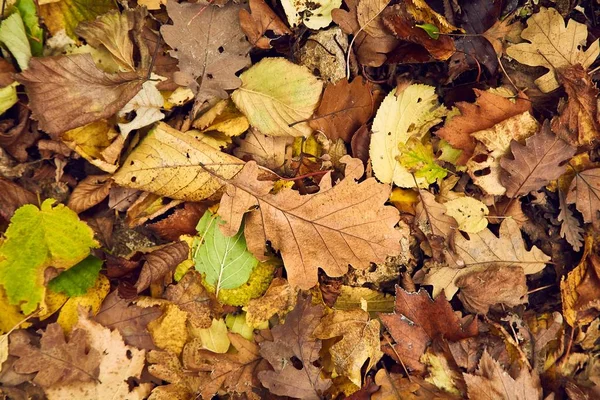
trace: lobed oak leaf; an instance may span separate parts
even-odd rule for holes
[[[339,341],[332,345],[329,349],[335,369],[338,375],[346,376],[358,387],[362,386],[362,378],[361,373],[363,365],[368,361],[365,371],[369,371],[379,360],[384,355],[380,350],[380,326],[377,320],[370,320],[367,312],[359,308],[345,311],[341,310],[335,310],[330,314],[323,317],[313,333],[317,339],[329,339],[341,337]]]
[[[235,74],[250,63],[249,52],[251,45],[245,40],[245,36],[238,22],[238,15],[243,6],[235,4],[228,4],[222,7],[211,5],[184,3],[169,1],[167,5],[167,12],[174,24],[161,26],[161,32],[166,43],[172,48],[171,55],[179,60],[179,66],[180,72],[176,73],[176,79],[196,92],[196,101],[200,103],[216,98],[228,98],[226,90],[238,88],[242,82]]]
[[[552,120],[552,130],[561,138],[573,146],[588,146],[600,138],[600,126],[597,99],[600,93],[586,70],[579,64],[573,66],[557,71],[559,80],[563,85],[568,96],[568,100],[559,105],[559,115]]]
[[[525,400],[542,399],[542,389],[539,377],[535,371],[528,371],[525,367],[519,371],[516,379],[503,369],[499,362],[493,359],[486,350],[484,351],[479,363],[478,369],[472,374],[463,374],[467,385],[468,399],[485,399],[490,398],[506,400]]]
[[[188,321],[195,329],[205,329],[210,327],[213,319],[220,308],[220,307],[214,296],[207,291],[202,284],[202,276],[196,271],[191,270],[186,273],[177,284],[171,285],[166,289],[165,298],[170,301],[188,314]]]
[[[292,33],[289,28],[285,25],[273,10],[266,4],[264,0],[249,0],[250,12],[245,9],[239,10],[239,20],[241,29],[245,33],[253,47],[267,50],[271,48],[270,39],[264,34],[268,31],[272,31],[276,35],[291,35]]]
[[[77,185],[71,194],[67,206],[77,213],[80,213],[102,202],[109,194],[113,182],[110,178],[110,175],[89,175]]]
[[[163,123],[159,123],[141,142],[130,154],[121,167],[113,177],[116,183],[122,186],[148,191],[160,195],[188,201],[197,201],[206,199],[212,195],[224,185],[222,179],[230,179],[242,169],[243,162],[235,157],[219,151],[210,146],[200,142],[190,134],[180,132]]]
[[[180,241],[174,243],[168,244],[157,249],[145,255],[145,262],[140,273],[140,276],[135,284],[138,294],[150,286],[150,284],[158,281],[162,279],[166,280],[170,279],[170,275],[180,263],[187,259],[189,254],[189,245],[184,241]]]
[[[507,188],[506,194],[510,199],[539,189],[565,172],[566,166],[561,164],[570,159],[575,153],[576,149],[552,133],[549,122],[545,122],[540,132],[528,138],[525,146],[513,140],[511,144],[511,149],[514,159],[503,158],[500,162],[501,166],[507,173],[500,176],[503,186]]]
[[[567,205],[575,203],[576,207],[581,213],[585,223],[592,223],[595,228],[600,227],[600,217],[598,213],[600,210],[600,168],[594,168],[575,173],[575,178],[571,183],[566,200]]]
[[[313,333],[317,327],[323,315],[323,307],[311,305],[311,298],[299,295],[296,307],[286,317],[285,323],[272,328],[273,341],[263,341],[260,346],[260,355],[266,359],[275,370],[258,372],[258,377],[262,384],[274,394],[281,396],[287,396],[310,400],[319,400],[321,396],[332,384],[331,380],[321,377],[320,369],[313,364],[318,358],[322,343],[314,337]],[[293,358],[300,360],[302,368],[298,369],[294,364]]]
[[[314,129],[322,132],[331,140],[343,139],[346,143],[350,143],[353,134],[364,124],[369,120],[372,115],[375,104],[375,100],[373,92],[374,88],[373,84],[358,77],[349,83],[348,80],[344,79],[332,84],[327,85],[325,89],[319,106],[309,124]]]
[[[473,154],[477,143],[471,134],[489,128],[509,118],[527,111],[531,111],[531,103],[524,94],[519,94],[515,102],[513,102],[504,96],[487,91],[483,91],[478,89],[474,89],[477,99],[475,103],[459,102],[456,105],[461,114],[453,117],[447,120],[443,127],[438,130],[435,134],[448,142],[455,148],[463,151],[457,162],[460,165],[464,165]]]
[[[10,335],[9,354],[18,358],[13,367],[18,374],[37,373],[32,382],[44,388],[48,388],[56,384],[67,385],[73,382],[84,381],[98,381],[98,368],[101,362],[102,354],[89,345],[85,329],[74,329],[68,341],[59,323],[54,323],[47,326],[41,337],[39,348],[32,344],[29,337],[22,331],[18,331]]]
[[[476,271],[482,271],[495,267],[521,267],[526,275],[534,274],[542,270],[550,259],[541,250],[534,246],[527,251],[517,222],[511,219],[505,219],[499,229],[500,237],[495,236],[488,228],[478,233],[470,235],[470,239],[466,239],[461,235],[455,235],[455,245],[456,253],[445,252],[447,266],[437,266],[431,269],[423,279],[422,284],[433,285],[433,296],[437,297],[443,290],[450,300],[458,290],[456,283],[460,277]]]
[[[523,64],[534,66],[542,66],[549,69],[548,73],[539,78],[535,82],[542,92],[547,93],[558,88],[559,84],[555,75],[556,70],[580,64],[585,70],[594,62],[600,53],[600,45],[598,40],[592,43],[585,52],[580,48],[586,44],[588,33],[587,26],[571,18],[566,26],[563,18],[556,9],[541,7],[539,12],[532,15],[527,21],[527,26],[521,33],[521,37],[530,43],[521,43],[508,47],[506,54]]]
[[[364,168],[361,161],[348,156],[339,160],[345,164],[345,179],[332,188],[330,173],[321,178],[321,192],[304,196],[291,189],[284,189],[275,194],[270,194],[273,183],[257,180],[258,169],[255,163],[249,162],[241,172],[229,181],[219,209],[219,214],[227,223],[221,227],[226,235],[231,236],[238,232],[243,217],[248,209],[258,206],[257,210],[250,212],[246,218],[244,231],[249,250],[260,260],[265,260],[265,241],[270,241],[272,247],[281,253],[291,286],[309,289],[317,283],[317,269],[322,268],[329,276],[342,276],[348,269],[348,264],[357,269],[367,268],[371,262],[383,262],[386,256],[398,254],[401,248],[400,241],[402,234],[394,228],[399,219],[399,212],[393,207],[383,205],[390,195],[390,188],[370,178],[360,183],[355,183],[363,174]]]
[[[442,292],[434,301],[423,288],[414,293],[408,292],[396,285],[396,301],[394,314],[380,314],[381,321],[396,343],[393,349],[384,346],[384,352],[394,358],[399,354],[403,363],[408,367],[417,371],[425,371],[420,359],[429,345],[434,339],[442,337],[451,342],[478,335],[476,319],[465,326]]]
[[[563,191],[559,189],[558,191],[560,212],[557,216],[557,220],[561,223],[560,235],[572,246],[573,250],[578,252],[581,248],[583,243],[583,235],[584,231],[580,224],[579,220],[574,216],[572,211],[570,210],[566,201],[566,196]]]
[[[137,72],[127,72],[112,74],[107,73],[97,68],[90,54],[77,54],[73,55],[37,58],[32,58],[28,69],[15,76],[25,87],[30,101],[29,105],[32,111],[32,118],[39,121],[41,129],[56,137],[71,129],[80,127],[89,123],[113,116],[119,110],[141,90],[143,79]]]

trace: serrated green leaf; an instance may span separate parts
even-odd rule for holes
[[[399,163],[406,169],[414,174],[416,178],[421,178],[425,180],[428,185],[434,183],[438,179],[444,179],[447,175],[448,171],[436,163],[433,152],[432,147],[430,143],[424,144],[418,139],[412,138],[405,144],[399,144],[400,154],[398,158]]]
[[[17,62],[22,71],[26,69],[32,56],[30,45],[27,36],[24,23],[19,13],[14,13],[0,23],[0,40],[8,49]]]
[[[9,109],[15,104],[17,103],[18,99],[16,89],[17,85],[18,87],[18,82],[14,82],[7,86],[0,89],[0,116]]]
[[[78,218],[77,214],[62,204],[54,206],[55,200],[47,198],[39,208],[31,204],[20,207],[15,213],[5,234],[6,239],[0,246],[0,283],[4,288],[10,304],[19,305],[25,314],[32,313],[44,299],[46,289],[44,285],[46,268],[51,266],[58,269],[69,269],[88,256],[91,248],[100,247],[94,239],[93,230]]]
[[[70,269],[62,273],[50,281],[48,286],[52,291],[64,293],[71,297],[84,295],[91,286],[93,286],[98,276],[99,272],[102,267],[103,260],[91,255],[86,258]]]
[[[39,24],[39,19],[37,13],[37,8],[34,0],[18,0],[15,5],[22,18],[24,24],[31,50],[33,56],[43,56],[43,44],[44,34]]]
[[[225,236],[218,227],[223,223],[221,218],[207,211],[200,220],[196,228],[199,233],[199,238],[196,243],[196,249],[194,253],[195,269],[204,274],[207,282],[214,287],[217,295],[221,289],[235,289],[247,282],[253,269],[259,261],[248,251],[242,228],[237,234],[232,237]]]

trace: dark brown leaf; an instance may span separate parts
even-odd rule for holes
[[[149,287],[151,283],[156,282],[166,277],[175,270],[178,265],[189,257],[189,245],[184,241],[169,244],[144,256],[146,261],[143,266],[138,280],[135,285],[138,292],[139,293]]]
[[[394,314],[381,314],[380,319],[395,341],[394,350],[387,346],[383,348],[386,353],[395,358],[398,353],[406,366],[417,371],[423,371],[425,366],[419,361],[429,344],[436,338],[444,338],[450,341],[455,341],[477,335],[478,331],[476,320],[465,327],[462,321],[454,312],[450,304],[442,293],[433,301],[425,289],[421,289],[415,293],[408,292],[396,285],[396,305]]]
[[[33,113],[32,118],[39,121],[40,128],[52,135],[56,139],[65,131],[82,126],[101,119],[111,117],[139,92],[142,86],[143,80],[137,73],[131,72],[112,74],[107,73],[97,68],[90,54],[76,54],[74,55],[38,58],[33,58],[29,64],[29,68],[16,76],[19,82],[25,86],[30,101],[29,105]]]
[[[566,197],[563,191],[559,189],[559,203],[560,211],[556,219],[561,223],[560,235],[572,246],[573,250],[578,252],[581,248],[583,244],[583,235],[584,231],[580,224],[580,222],[573,214],[566,201]]]
[[[102,202],[109,194],[113,182],[110,178],[110,175],[90,175],[80,182],[71,194],[67,206],[77,213],[80,213]]]
[[[147,225],[148,228],[161,238],[165,240],[174,241],[179,240],[180,235],[196,235],[196,225],[206,210],[208,205],[202,203],[186,202],[183,208],[176,209],[173,213],[157,222]]]
[[[249,0],[250,13],[244,9],[240,10],[239,15],[240,25],[242,30],[246,35],[252,46],[262,49],[271,49],[270,39],[265,36],[266,31],[271,31],[278,35],[291,35],[292,33],[289,29],[265,2],[264,0]]]
[[[19,185],[1,176],[0,177],[0,193],[3,193],[0,197],[0,217],[4,218],[8,222],[16,210],[17,209],[26,204],[38,204],[38,197],[33,193],[25,189]]]
[[[30,128],[30,120],[29,118],[30,112],[29,108],[18,103],[16,108],[17,110],[14,116],[8,118],[8,114],[3,115],[4,119],[0,121],[0,146],[7,152],[17,160],[24,163],[28,158],[27,148],[33,145],[40,135],[37,131],[33,132]]]
[[[516,141],[511,141],[511,149],[514,159],[502,158],[499,165],[507,172],[501,175],[501,182],[507,190],[506,194],[510,199],[539,189],[565,172],[566,166],[561,164],[570,159],[575,153],[576,149],[552,133],[548,122],[546,120],[540,132],[526,139],[526,144],[522,145]]]

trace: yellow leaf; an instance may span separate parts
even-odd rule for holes
[[[370,155],[375,176],[384,183],[394,183],[398,186],[406,188],[415,187],[415,178],[406,168],[402,166],[397,159],[401,154],[399,145],[404,144],[413,136],[420,140],[430,128],[441,121],[441,117],[447,113],[447,109],[439,104],[434,86],[413,83],[397,94],[397,89],[392,90],[383,101],[376,114],[372,128],[373,133],[370,146]],[[427,186],[425,178],[416,178],[419,186]]]
[[[186,325],[188,314],[177,306],[173,304],[166,304],[164,307],[164,312],[162,316],[152,321],[148,325],[148,331],[152,334],[152,339],[156,346],[179,355],[188,339],[188,333]]]
[[[110,282],[104,275],[99,274],[94,286],[90,287],[84,295],[80,296],[75,296],[68,299],[60,311],[57,321],[61,326],[65,332],[70,333],[78,321],[79,319],[79,311],[80,307],[90,311],[93,316],[98,312],[103,301],[110,291]]]
[[[46,26],[52,35],[56,33],[64,28],[69,36],[76,38],[74,30],[80,22],[94,19],[98,16],[116,8],[116,3],[112,0],[60,0],[47,3],[40,6],[40,13]]]
[[[62,307],[68,299],[68,296],[62,293],[58,292],[54,292],[50,289],[47,289],[45,299],[43,303],[40,308],[40,313],[38,314],[40,321],[42,321],[50,317]]]
[[[265,58],[253,66],[241,75],[242,85],[232,94],[231,98],[238,108],[248,119],[251,125],[265,135],[274,136],[308,136],[312,131],[307,122],[299,122],[310,118],[318,105],[323,85],[307,68],[295,64],[283,58]]]
[[[246,313],[241,313],[239,314],[227,314],[225,321],[227,326],[232,333],[236,333],[240,335],[246,339],[252,341],[254,338],[253,332],[253,328],[247,324],[246,317]],[[268,323],[263,323],[262,329],[268,328]],[[257,329],[261,329],[260,327]]]
[[[17,82],[13,82],[7,86],[0,88],[0,115],[1,115],[15,104],[16,104],[18,100],[16,87],[20,84]]]
[[[394,311],[395,297],[390,295],[386,296],[384,293],[365,287],[355,287],[343,285],[341,288],[340,294],[336,300],[334,308],[342,310],[349,310],[358,308],[362,308],[362,304],[366,305],[366,311],[373,314],[378,313],[390,313]]]
[[[468,233],[477,233],[486,228],[488,223],[487,218],[489,211],[488,207],[480,201],[470,197],[462,197],[443,203],[446,207],[446,214],[454,218],[458,224],[458,229]]]
[[[224,134],[229,137],[239,136],[249,128],[249,123],[247,119],[235,106],[230,99],[220,101],[203,115],[194,121],[193,126],[206,133],[214,131]]]
[[[586,304],[581,304],[580,295],[578,291],[579,286],[583,283],[587,275],[592,276],[595,274],[593,265],[588,265],[588,260],[593,257],[594,240],[593,235],[588,234],[585,239],[584,249],[580,263],[561,280],[560,285],[563,315],[566,322],[572,327],[584,326],[590,323],[594,320],[595,314],[590,314],[586,315],[579,310]],[[593,271],[588,272],[588,268]]]
[[[282,317],[294,308],[297,295],[297,291],[291,287],[285,279],[281,278],[274,278],[264,295],[256,299],[250,300],[245,310],[247,311],[246,320],[251,327],[256,328],[267,321],[276,314]]]
[[[413,190],[409,189],[394,188],[391,194],[389,199],[392,204],[401,211],[404,212],[414,214],[414,204],[419,203],[419,198],[418,193]]]
[[[230,341],[228,336],[226,323],[221,319],[213,319],[211,327],[206,329],[201,329],[198,331],[202,346],[205,349],[215,353],[226,353],[230,345]]]
[[[582,51],[582,46],[585,46],[588,34],[588,29],[586,25],[570,19],[566,26],[563,18],[556,9],[541,7],[539,12],[530,17],[527,22],[527,27],[521,32],[521,37],[530,43],[521,43],[508,47],[506,54],[521,63],[532,66],[543,66],[551,71],[534,81],[541,91],[547,93],[560,87],[555,75],[555,70],[580,64],[586,69],[595,61],[600,52],[599,40],[593,42],[586,51]]]
[[[121,186],[138,189],[173,198],[188,201],[198,201],[206,199],[223,186],[223,181],[219,178],[230,179],[241,169],[244,163],[240,160],[198,141],[193,137],[170,127],[163,123],[159,123],[132,152],[114,176],[115,182]]]
[[[4,333],[8,332],[16,326],[18,327],[25,328],[29,327],[31,324],[26,322],[21,324],[21,322],[27,317],[20,312],[20,307],[9,303],[3,288],[0,287],[0,333]]]

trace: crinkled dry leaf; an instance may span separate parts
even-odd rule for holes
[[[163,123],[159,123],[133,151],[125,161],[122,168],[113,176],[116,183],[122,186],[139,189],[181,200],[192,201],[204,200],[216,192],[223,184],[222,179],[230,179],[244,166],[242,161],[196,140],[192,135],[180,132]]]
[[[169,244],[149,253],[144,256],[146,261],[143,266],[139,277],[135,285],[138,294],[149,287],[151,283],[156,282],[162,279],[169,279],[169,274],[172,273],[179,264],[188,258],[189,252],[189,245],[184,241],[181,241]]]
[[[109,194],[112,183],[109,175],[88,175],[85,179],[80,182],[71,194],[67,206],[77,213],[80,213],[102,202]]]
[[[320,339],[328,339],[342,337],[342,339],[329,348],[333,363],[337,374],[348,377],[358,387],[362,386],[362,378],[361,371],[364,364],[369,360],[365,370],[368,372],[379,360],[384,355],[380,350],[380,326],[377,320],[370,320],[367,312],[361,309],[355,309],[346,311],[336,310],[322,318],[312,335]]]
[[[461,235],[456,235],[455,240],[456,253],[446,252],[446,258],[447,266],[437,266],[429,270],[422,283],[428,285],[433,285],[433,294],[436,298],[443,290],[450,300],[457,291],[456,281],[462,276],[477,271],[483,271],[492,267],[521,267],[527,276],[543,270],[550,258],[534,245],[530,250],[526,250],[524,241],[518,225],[515,221],[509,218],[504,220],[499,229],[500,237],[496,237],[488,228],[476,234],[471,234],[470,239],[466,239]]]
[[[577,210],[579,210],[583,216],[584,222],[593,224],[596,228],[600,227],[600,217],[598,213],[600,210],[600,168],[595,168],[576,173],[575,179],[572,182],[566,200],[567,204],[571,204],[575,203]]]
[[[310,400],[319,400],[324,392],[331,386],[331,380],[321,377],[321,370],[312,364],[317,360],[321,345],[321,340],[315,338],[313,334],[323,315],[323,307],[311,305],[311,298],[299,295],[296,307],[286,317],[285,324],[274,327],[271,331],[274,341],[261,342],[260,355],[270,363],[274,371],[260,371],[258,377],[263,385],[269,389],[271,393],[281,396],[287,396]],[[302,368],[297,369],[293,362],[293,358],[297,358],[302,364]]]
[[[383,262],[387,255],[399,254],[402,234],[394,228],[399,219],[398,211],[392,207],[383,205],[389,196],[390,188],[370,178],[360,183],[355,182],[363,175],[364,169],[361,161],[347,156],[339,161],[346,163],[344,180],[333,187],[330,174],[325,175],[320,182],[321,192],[304,196],[291,189],[284,189],[275,194],[270,194],[273,183],[257,180],[258,168],[250,161],[241,172],[229,181],[219,209],[219,214],[227,223],[222,228],[225,234],[231,236],[238,232],[244,213],[253,206],[260,207],[246,216],[244,231],[249,250],[260,260],[265,260],[265,241],[270,241],[272,247],[281,251],[290,284],[307,290],[317,283],[317,268],[321,268],[331,277],[345,274],[350,264],[357,269],[367,268],[371,262]]]
[[[219,307],[214,296],[207,291],[202,284],[202,276],[196,271],[191,270],[187,272],[179,282],[175,285],[171,285],[166,289],[165,298],[170,301],[184,311],[188,313],[188,322],[195,328],[200,329],[209,328],[212,322],[215,312]]]
[[[575,217],[566,202],[566,196],[563,191],[559,189],[558,191],[560,212],[557,216],[557,220],[561,223],[560,235],[571,245],[574,251],[578,251],[581,249],[583,242],[583,235],[584,231],[580,224],[579,220]]]
[[[556,9],[541,7],[539,12],[533,14],[527,21],[527,27],[521,33],[521,37],[531,43],[520,43],[507,48],[507,55],[526,65],[547,67],[550,71],[535,81],[537,85],[545,94],[559,87],[555,74],[555,70],[580,64],[585,70],[594,62],[600,53],[600,46],[598,39],[588,47],[586,51],[582,51],[582,47],[586,44],[588,34],[586,25],[570,19],[566,27],[563,18]]]
[[[188,86],[197,93],[196,100],[201,103],[216,97],[221,98],[227,98],[226,90],[238,88],[242,82],[235,74],[250,63],[248,53],[252,45],[246,41],[238,21],[238,15],[243,6],[231,3],[221,7],[211,5],[184,3],[169,1],[167,5],[167,11],[174,25],[162,25],[161,32],[166,43],[172,48],[171,55],[179,60],[179,68],[181,72],[176,73],[176,80],[180,83]]]
[[[552,133],[550,129],[550,124],[546,122],[539,133],[528,138],[525,146],[515,141],[511,141],[511,149],[514,159],[503,158],[499,163],[508,174],[501,175],[501,182],[507,190],[506,195],[511,198],[522,195],[541,188],[552,180],[556,179],[565,172],[567,166],[561,165],[575,154],[576,149]]]
[[[169,383],[169,384],[157,386],[152,391],[149,400],[185,400],[195,397],[201,382],[201,378],[196,374],[190,373],[190,370],[182,366],[178,356],[167,351],[158,351],[154,350],[149,352],[147,356],[147,360],[149,364],[148,371],[155,377]]]
[[[386,345],[383,350],[394,359],[399,355],[403,363],[412,370],[423,371],[425,366],[419,360],[429,345],[434,339],[443,337],[451,342],[478,335],[477,321],[473,321],[466,327],[460,319],[442,292],[434,301],[425,290],[421,289],[415,293],[408,292],[396,285],[396,305],[394,314],[380,314],[380,320],[396,342],[393,349]]]
[[[458,225],[455,219],[447,214],[446,207],[442,204],[437,202],[433,194],[424,190],[420,190],[420,201],[417,205],[415,211],[415,220],[418,224],[420,230],[428,237],[430,241],[435,241],[435,237],[437,237],[445,242],[448,246],[452,246]]]
[[[33,118],[39,121],[41,129],[56,137],[69,130],[112,116],[140,91],[144,79],[136,72],[126,72],[114,74],[109,74],[97,68],[90,54],[78,54],[74,55],[38,58],[32,59],[28,69],[15,76],[26,87]]]
[[[371,396],[371,400],[396,400],[400,399],[407,400],[457,400],[456,396],[452,395],[417,377],[413,376],[409,379],[400,374],[391,374],[383,368],[377,372],[375,379],[375,383],[380,386],[379,390]]]
[[[281,318],[294,308],[297,296],[297,291],[292,288],[284,278],[274,278],[264,295],[256,299],[251,300],[246,307],[246,321],[249,326],[256,327],[268,321],[272,316],[276,314]]]
[[[38,200],[36,195],[17,184],[1,176],[0,177],[0,193],[4,193],[0,198],[0,217],[4,218],[8,222],[16,210],[20,207],[26,204],[36,204]]]
[[[291,35],[292,32],[288,28],[268,5],[262,0],[249,0],[250,13],[245,9],[239,10],[239,15],[240,27],[247,37],[252,46],[262,49],[271,49],[270,39],[264,34],[269,30],[278,35]]]
[[[21,331],[14,332],[10,337],[9,354],[19,358],[13,366],[16,372],[24,374],[37,373],[32,382],[44,388],[48,388],[56,384],[67,385],[73,382],[84,381],[94,381],[98,380],[97,369],[100,364],[102,356],[96,349],[90,346],[85,329],[75,329],[68,340],[59,324],[49,324],[42,336],[39,348],[31,344],[27,335]]]

